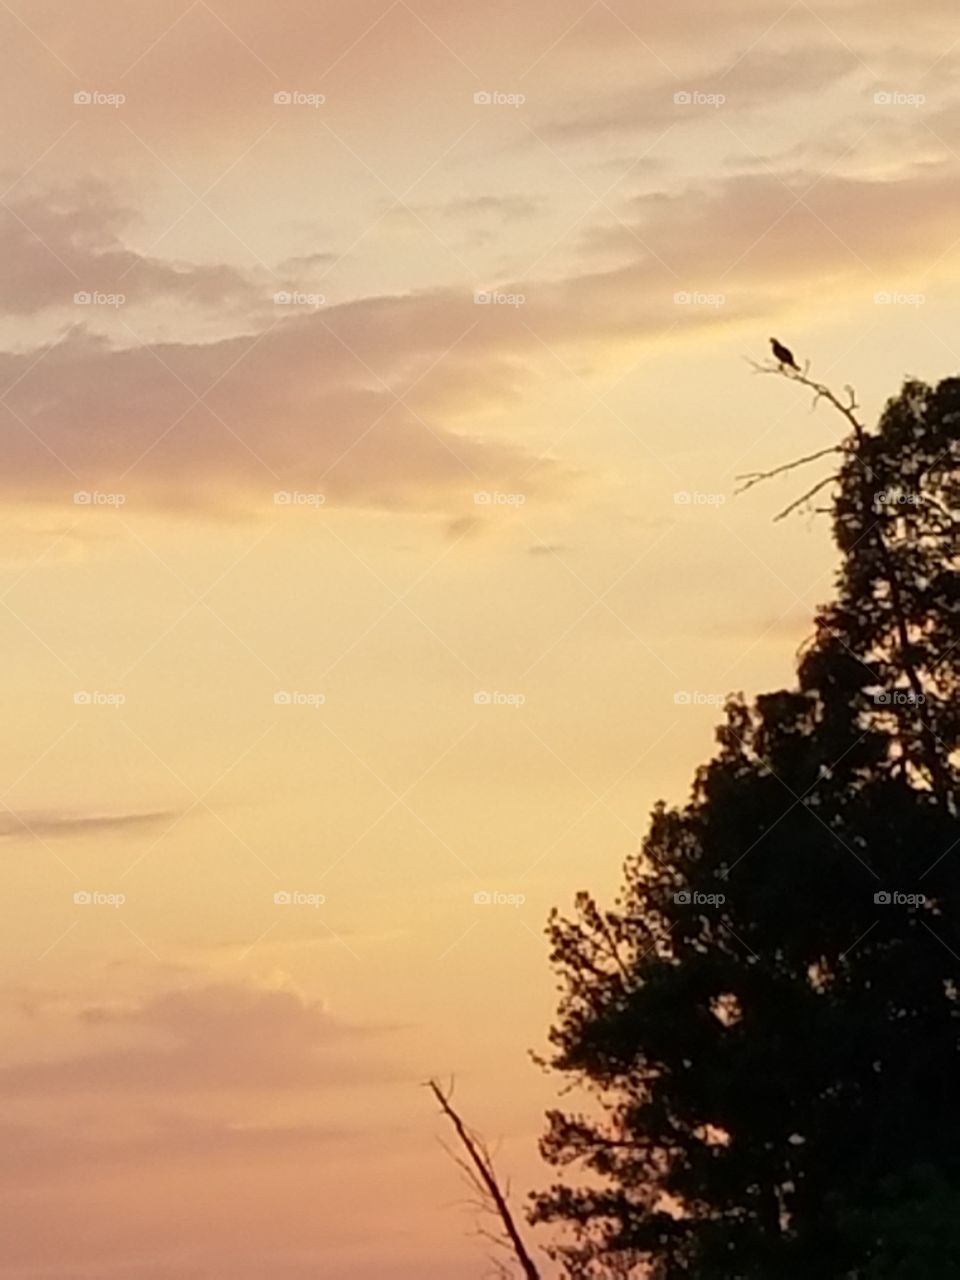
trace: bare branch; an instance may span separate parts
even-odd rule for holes
[[[437,1081],[432,1079],[426,1083],[443,1113],[452,1126],[466,1154],[465,1162],[458,1159],[456,1163],[468,1173],[472,1185],[480,1190],[486,1203],[500,1220],[505,1240],[513,1251],[526,1280],[541,1280],[540,1273],[527,1250],[508,1204],[506,1194],[500,1187],[490,1154],[482,1138],[469,1130],[451,1104],[449,1092],[445,1093]]]
[[[775,523],[783,519],[799,508],[826,486],[836,481],[837,477],[833,474],[821,480],[814,486],[773,517]],[[829,510],[820,508],[819,511]]]
[[[736,475],[735,479],[743,482],[734,492],[736,496],[743,493],[763,481],[786,473],[831,454],[844,452],[842,446],[833,445],[816,452],[766,471],[744,473]]]
[[[855,389],[847,383],[843,389],[846,396],[846,403],[827,384],[819,382],[809,376],[809,361],[805,362],[803,372],[771,361],[761,363],[749,360],[756,373],[780,376],[814,391],[811,409],[815,409],[821,400],[826,401],[844,417],[852,429],[856,448],[851,448],[841,445],[839,449],[848,453],[865,473],[868,480],[872,480],[868,467],[862,455],[865,436],[865,429],[857,414],[859,407]]]

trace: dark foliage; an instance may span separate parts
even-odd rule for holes
[[[586,1091],[583,1114],[552,1113],[542,1150],[563,1175],[534,1201],[533,1218],[568,1227],[560,1254],[569,1277],[651,1276],[658,1280],[899,1280],[959,1274],[960,1224],[952,1213],[960,1196],[960,826],[956,814],[960,728],[960,585],[956,516],[960,503],[960,379],[932,388],[912,382],[889,404],[875,432],[865,431],[851,411],[832,508],[841,562],[835,600],[821,611],[798,666],[796,688],[728,703],[716,757],[700,770],[685,808],[657,807],[642,851],[627,863],[623,894],[608,912],[583,893],[572,920],[553,915],[549,934],[562,987],[551,1066]],[[932,1251],[948,1261],[946,1271],[922,1271]]]

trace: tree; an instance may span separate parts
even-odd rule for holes
[[[956,1189],[929,1169],[916,1169],[882,1186],[877,1201],[872,1205],[853,1213],[846,1222],[846,1229],[869,1259],[865,1267],[850,1274],[849,1280],[928,1280],[932,1277],[960,1275],[960,1196]]]
[[[840,465],[799,501],[831,488],[833,527],[841,559],[835,598],[815,618],[815,633],[798,662],[796,687],[727,704],[715,758],[699,770],[684,808],[656,807],[642,851],[627,861],[624,889],[610,910],[581,893],[571,920],[554,912],[548,929],[562,992],[549,1064],[587,1093],[583,1114],[550,1113],[542,1151],[551,1165],[571,1172],[535,1198],[532,1217],[570,1229],[556,1251],[569,1277],[643,1276],[705,1280],[912,1280],[914,1270],[890,1270],[875,1210],[896,1182],[926,1169],[939,1190],[922,1212],[960,1196],[960,931],[960,826],[956,814],[960,728],[960,593],[956,515],[960,493],[960,379],[930,387],[911,381],[887,406],[875,432],[863,427],[852,390],[841,397],[803,371],[759,366],[811,390],[841,414],[848,432],[835,448],[748,478],[744,487],[836,452]]]

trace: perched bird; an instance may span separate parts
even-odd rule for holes
[[[791,351],[780,343],[776,338],[771,337],[770,341],[774,357],[776,358],[781,365],[785,365],[799,371],[799,367],[797,364]]]

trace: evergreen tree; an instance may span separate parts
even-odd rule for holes
[[[562,990],[550,1065],[588,1093],[582,1114],[552,1113],[542,1147],[547,1160],[570,1171],[534,1201],[533,1218],[570,1227],[558,1252],[570,1277],[646,1276],[659,1280],[914,1280],[924,1245],[911,1260],[908,1229],[891,1245],[875,1210],[923,1170],[937,1192],[899,1202],[902,1225],[921,1214],[933,1229],[960,1194],[960,928],[960,831],[956,803],[960,701],[960,594],[956,514],[960,505],[960,380],[906,384],[871,433],[860,423],[852,392],[846,400],[799,372],[777,370],[830,402],[847,421],[831,507],[841,562],[834,601],[820,611],[791,689],[728,703],[716,757],[699,770],[684,808],[656,807],[642,850],[628,861],[622,893],[610,911],[581,894],[572,920],[554,913],[548,930]]]

